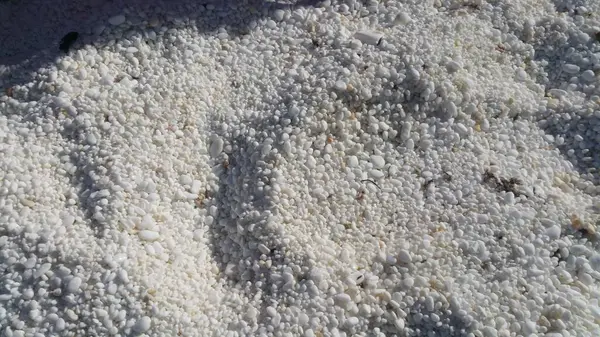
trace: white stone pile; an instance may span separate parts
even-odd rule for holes
[[[313,4],[258,1],[188,2],[180,12],[130,6],[105,19],[64,54],[30,74],[8,65],[0,68],[0,234],[0,336],[366,336],[571,337],[600,336],[600,246],[598,242],[600,143],[600,5],[592,1],[576,6],[548,1],[326,1]]]

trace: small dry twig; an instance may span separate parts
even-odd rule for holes
[[[381,187],[374,181],[370,179],[364,179],[360,181],[363,183],[368,182],[374,185],[380,190],[381,190]]]

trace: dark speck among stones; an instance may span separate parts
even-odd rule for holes
[[[67,53],[77,39],[79,35],[79,33],[73,31],[68,33],[62,38],[60,42],[59,49],[64,52]]]

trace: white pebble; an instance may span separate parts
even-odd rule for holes
[[[285,12],[283,10],[279,9],[278,9],[274,11],[274,18],[278,21],[282,21],[284,18]]]
[[[409,251],[402,249],[404,250],[400,250],[398,254],[398,259],[403,263],[410,263],[412,262],[412,258]]]
[[[266,312],[269,316],[274,317],[277,315],[277,310],[276,308],[272,306],[268,306],[266,309]]]
[[[29,318],[33,320],[34,322],[40,315],[40,311],[38,309],[34,309],[30,311],[29,312]]]
[[[75,293],[80,287],[82,283],[82,279],[78,277],[73,277],[69,282],[66,289],[68,293]]]
[[[459,70],[460,70],[461,66],[459,63],[453,60],[450,60],[450,61],[446,63],[446,69],[449,73],[453,73]]]
[[[245,317],[250,320],[252,320],[256,319],[257,315],[258,315],[258,311],[253,307],[249,307],[246,312]]]
[[[575,256],[583,255],[587,255],[589,253],[589,249],[586,246],[579,244],[575,245],[574,245],[569,248],[569,253]]]
[[[469,130],[464,124],[460,123],[455,123],[454,126],[454,128],[458,134],[459,133],[462,136],[466,136],[469,134]]]
[[[373,31],[359,31],[354,34],[354,38],[362,42],[363,43],[373,45],[378,45],[383,37],[384,35],[381,33]]]
[[[224,146],[224,142],[220,137],[216,136],[214,136],[209,150],[210,155],[214,158],[218,156],[223,150]]]
[[[198,194],[201,190],[202,186],[202,182],[198,180],[194,180],[192,183],[190,190],[191,193],[194,194]]]
[[[559,225],[555,225],[550,227],[546,230],[546,235],[552,240],[556,240],[560,238],[561,231],[561,227]]]
[[[65,329],[66,325],[66,324],[63,318],[58,318],[55,323],[55,327],[57,331],[61,331]]]
[[[456,117],[457,115],[457,108],[454,102],[450,101],[447,101],[445,105],[445,110],[447,118]]]
[[[535,322],[528,320],[522,324],[521,332],[522,331],[525,335],[529,336],[529,335],[537,332],[537,326]]]
[[[338,90],[345,90],[347,87],[346,83],[344,82],[345,81],[339,80],[335,82],[335,88]]]
[[[409,139],[410,137],[411,132],[412,128],[412,124],[408,122],[404,122],[402,127],[400,135],[402,140],[404,141]]]
[[[484,336],[487,337],[497,337],[498,335],[497,329],[487,326],[489,327],[484,327],[482,330]]]
[[[261,244],[258,245],[258,247],[259,251],[263,254],[267,254],[270,253],[270,249],[265,245],[261,243]]]
[[[350,328],[355,326],[359,323],[359,319],[356,317],[349,317],[348,319],[347,317],[345,324]]]
[[[585,81],[588,82],[592,82],[594,81],[596,77],[594,71],[588,69],[581,74],[581,78]]]
[[[535,254],[535,250],[536,250],[534,245],[530,243],[527,243],[522,246],[522,247],[526,255],[530,256],[534,256]]]
[[[376,169],[373,169],[369,171],[369,174],[372,178],[377,179],[383,178],[385,174],[381,171]]]
[[[576,74],[579,72],[580,68],[579,66],[572,64],[568,64],[568,63],[563,65],[563,71],[564,71],[569,74]]]
[[[71,215],[65,215],[62,219],[62,224],[64,227],[68,227],[74,224],[75,218]]]
[[[385,165],[385,161],[383,157],[378,155],[372,155],[371,157],[371,161],[373,165],[374,168],[379,169],[383,168]]]
[[[337,305],[341,307],[345,307],[352,301],[350,296],[348,294],[342,293],[334,296],[334,301]]]
[[[359,162],[357,157],[355,156],[349,156],[347,162],[348,167],[349,167],[353,168],[358,166]]]
[[[145,230],[149,230],[155,227],[155,222],[153,218],[150,214],[145,214],[147,215],[144,215],[140,224],[140,229]]]
[[[139,333],[141,333],[145,332],[150,329],[151,325],[151,321],[150,317],[146,316],[145,316],[136,322],[136,323],[134,327],[134,330]]]
[[[397,15],[394,21],[395,24],[399,24],[404,25],[408,24],[413,21],[412,20],[408,14],[404,12]]]
[[[160,235],[158,232],[150,230],[143,230],[138,233],[140,239],[144,241],[154,241],[159,239]]]
[[[596,253],[590,257],[589,260],[590,267],[595,271],[598,272],[600,272],[600,254]]]
[[[49,263],[44,263],[37,269],[34,275],[34,278],[39,278],[51,269],[51,264]]]
[[[111,25],[115,26],[123,24],[126,20],[126,18],[125,16],[121,14],[122,15],[117,15],[110,18],[108,21]]]

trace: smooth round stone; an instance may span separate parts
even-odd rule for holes
[[[408,14],[404,12],[397,15],[394,21],[395,24],[405,25],[410,23],[412,20]]]
[[[181,184],[187,185],[191,185],[193,181],[192,177],[188,175],[182,175],[179,180]]]
[[[371,157],[371,161],[373,165],[374,168],[379,169],[383,168],[385,165],[385,160],[382,156],[376,155],[372,155]]]
[[[126,18],[125,16],[121,14],[122,15],[117,15],[112,17],[108,20],[111,25],[115,26],[123,24],[126,20]]]
[[[355,326],[359,323],[359,319],[356,317],[350,317],[346,320],[345,324],[350,327],[354,327]]]
[[[372,178],[377,179],[383,178],[385,174],[381,171],[376,169],[373,169],[369,171],[369,174]]]
[[[350,296],[348,294],[342,293],[334,296],[334,302],[338,305],[342,307],[344,307],[348,305],[352,300]]]
[[[27,289],[23,291],[22,295],[24,299],[28,300],[32,299],[35,294],[33,290],[31,289]]]
[[[58,319],[55,324],[55,327],[57,331],[61,331],[65,329],[66,325],[66,323],[63,318],[58,318]]]
[[[564,71],[569,74],[575,74],[579,72],[580,68],[579,66],[572,64],[568,64],[568,63],[563,65],[563,71]]]
[[[497,337],[498,335],[498,333],[496,329],[492,327],[484,327],[482,330],[484,336],[487,337]]]
[[[579,244],[575,245],[574,245],[569,248],[569,253],[576,256],[582,255],[586,255],[589,253],[589,249],[583,245]]]
[[[71,215],[65,215],[62,219],[62,224],[64,227],[68,227],[74,224],[75,218]]]
[[[274,317],[278,314],[276,308],[272,306],[270,306],[266,308],[266,312],[269,316]]]
[[[201,191],[202,187],[202,182],[198,180],[194,180],[192,183],[190,190],[190,192],[194,194],[198,194]]]
[[[34,257],[30,258],[24,263],[24,267],[27,269],[32,269],[36,264],[37,259],[34,255]]]
[[[308,315],[304,313],[300,313],[298,316],[298,324],[301,326],[305,326],[309,323],[309,319]]]
[[[151,229],[155,226],[155,222],[151,215],[149,214],[145,214],[147,215],[144,215],[140,224],[140,229],[144,229],[147,230]]]
[[[546,231],[546,233],[551,240],[556,240],[560,238],[561,230],[560,226],[556,225],[549,227]]]
[[[146,316],[145,316],[138,320],[134,326],[134,330],[139,333],[141,333],[145,332],[149,330],[151,326],[151,321],[150,317]]]
[[[412,258],[410,254],[411,253],[406,250],[400,250],[398,254],[398,260],[402,262],[403,263],[410,263],[412,262]]]
[[[527,243],[522,246],[522,247],[526,255],[532,256],[536,254],[535,253],[536,250],[534,245],[530,243]]]
[[[359,163],[358,158],[355,156],[349,156],[347,160],[347,164],[348,166],[354,168],[352,167],[357,167]]]
[[[138,233],[138,234],[141,240],[146,241],[154,241],[159,239],[160,235],[158,232],[149,230],[143,230]]]
[[[249,307],[247,311],[246,312],[245,317],[250,320],[255,320],[258,315],[258,311],[253,307]]]
[[[29,318],[35,321],[39,316],[40,318],[40,311],[38,309],[34,309],[29,312]]]
[[[77,291],[80,287],[82,283],[82,282],[81,278],[77,277],[73,277],[69,282],[66,289],[69,293],[73,293]]]
[[[306,160],[306,166],[311,169],[314,169],[316,166],[316,160],[313,156],[309,156]]]
[[[594,71],[587,69],[589,70],[584,71],[581,75],[581,77],[584,81],[589,82],[593,82],[595,79],[595,75]]]
[[[278,9],[274,11],[274,18],[278,21],[282,21],[284,18],[285,12],[283,10],[279,9]]]
[[[535,322],[531,321],[528,320],[522,324],[522,328],[521,332],[522,332],[526,335],[532,334],[537,332],[537,327]]]
[[[217,137],[214,137],[209,149],[209,152],[212,158],[217,157],[223,150],[224,146],[224,142],[220,137],[216,136]]]
[[[600,272],[600,254],[596,253],[590,257],[588,261],[592,269],[597,272]]]

